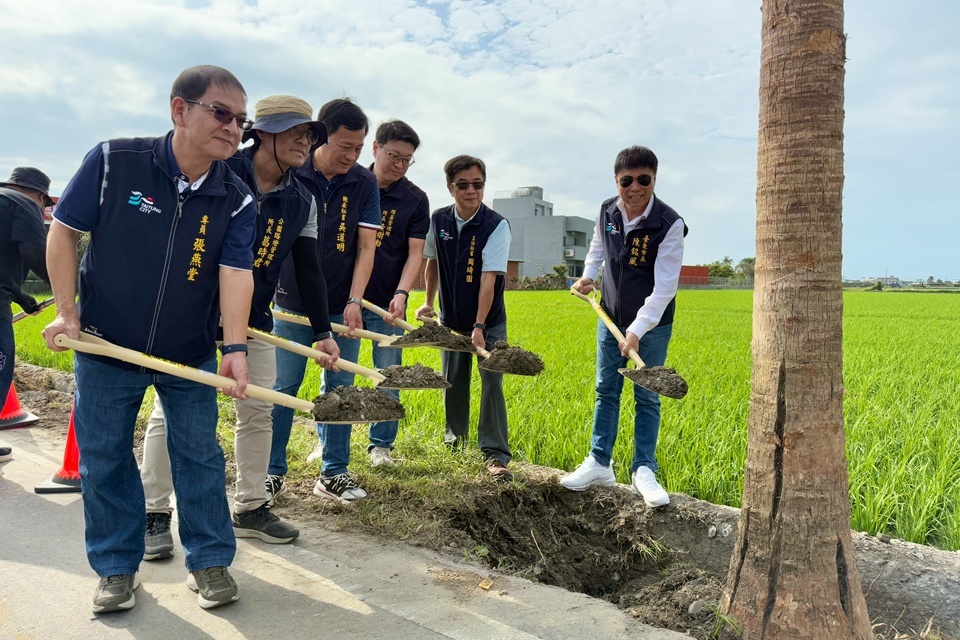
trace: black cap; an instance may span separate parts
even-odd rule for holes
[[[30,167],[17,167],[12,172],[10,177],[6,182],[0,183],[0,187],[14,185],[34,190],[40,192],[44,197],[45,206],[52,206],[54,203],[49,194],[50,178],[44,173],[38,169]]]

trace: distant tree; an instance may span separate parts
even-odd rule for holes
[[[735,274],[737,278],[747,279],[751,280],[754,279],[755,259],[753,256],[748,258],[744,258],[735,266]]]
[[[934,283],[934,278],[932,275],[927,278],[926,283],[928,285],[930,285]]]
[[[709,277],[722,278],[731,278],[735,276],[735,271],[733,265],[733,260],[728,256],[724,256],[723,259],[709,264]]]

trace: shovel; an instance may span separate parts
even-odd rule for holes
[[[399,385],[387,382],[388,378],[377,370],[364,367],[338,357],[334,364],[339,369],[365,377],[373,381],[377,389],[416,390],[439,388],[435,386],[415,386]],[[309,358],[314,359],[329,355],[324,352],[312,348],[248,326],[247,335],[252,338],[290,351]]]
[[[53,339],[57,345],[81,352],[113,358],[217,388],[236,386],[237,382],[232,379],[121,347],[86,333],[80,333],[80,340],[71,339],[65,334],[59,334]],[[330,394],[319,396],[313,403],[248,383],[244,391],[247,396],[311,414],[314,418],[329,424],[350,424],[382,420],[374,416],[366,417],[361,420],[337,420],[321,419],[321,404]],[[384,419],[395,419],[391,416]]]
[[[428,346],[434,345],[436,343],[422,343],[399,345],[392,344],[402,336],[391,336],[362,329],[355,329],[351,333],[346,325],[335,323],[331,323],[331,327],[334,332],[348,334],[354,338],[363,338],[372,340],[378,343],[378,347],[389,348],[402,348]],[[309,319],[304,316],[273,309],[272,311],[274,318],[306,326],[311,326]]]
[[[530,376],[537,375],[544,370],[544,365],[540,357],[533,353],[518,347],[509,347],[505,349],[496,349],[493,353],[481,347],[472,344],[473,351],[485,359],[478,366],[483,369],[492,372],[505,374]],[[438,318],[421,316],[419,319],[441,325]],[[447,349],[453,351],[467,351],[458,349]],[[504,356],[508,351],[511,356]]]
[[[55,303],[55,299],[52,297],[38,303],[37,312]],[[13,316],[11,322],[15,323],[21,320],[29,315],[26,311],[21,311]]]
[[[471,345],[467,348],[460,349],[448,346],[441,342],[418,342],[414,343],[402,344],[393,347],[416,346],[431,346],[439,350],[446,351],[456,351],[473,353],[475,348]],[[384,319],[390,314],[384,309],[364,299],[361,302],[364,307]],[[394,324],[408,332],[417,331],[416,327],[402,318],[398,317],[393,317]],[[398,341],[402,336],[390,336]],[[418,318],[421,320],[436,320],[431,318]],[[444,327],[449,333],[453,334],[452,331]],[[441,326],[437,320],[438,327]]]
[[[687,382],[672,369],[664,367],[647,367],[635,349],[630,349],[629,356],[636,366],[636,370],[621,367],[618,371],[634,383],[657,394],[677,399],[683,398],[688,390]],[[594,297],[582,294],[571,287],[570,294],[590,303],[603,323],[620,344],[626,341],[623,334]]]

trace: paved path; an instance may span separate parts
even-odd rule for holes
[[[0,444],[14,447],[14,459],[0,466],[0,639],[33,640],[65,640],[95,638],[136,638],[140,640],[235,639],[293,640],[303,638],[426,640],[443,638],[508,640],[537,638],[671,640],[688,636],[639,624],[608,603],[556,588],[490,572],[484,568],[386,538],[330,531],[316,524],[298,523],[302,536],[294,545],[275,545],[240,540],[232,572],[241,588],[238,603],[204,612],[185,585],[186,574],[179,551],[171,560],[142,564],[136,607],[132,611],[95,617],[89,612],[96,579],[84,556],[82,503],[79,494],[37,495],[32,489],[59,469],[64,446],[41,429],[0,430]],[[494,579],[493,588],[484,591],[477,584],[488,575]]]

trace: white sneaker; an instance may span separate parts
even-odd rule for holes
[[[306,459],[306,464],[311,464],[315,462],[321,462],[323,453],[322,442],[318,441],[318,443],[312,452],[308,456]]]
[[[667,493],[658,482],[653,471],[649,467],[641,466],[634,473],[632,479],[632,489],[634,493],[642,496],[646,504],[650,507],[656,507],[668,505],[670,501]]]
[[[391,451],[389,448],[381,447],[374,447],[370,452],[370,463],[372,467],[387,466],[393,466],[395,462],[391,455]]]
[[[612,486],[617,483],[612,467],[612,463],[606,467],[601,466],[591,455],[588,455],[582,464],[573,472],[563,477],[560,481],[561,485],[568,489],[576,491],[582,491],[593,485]]]

